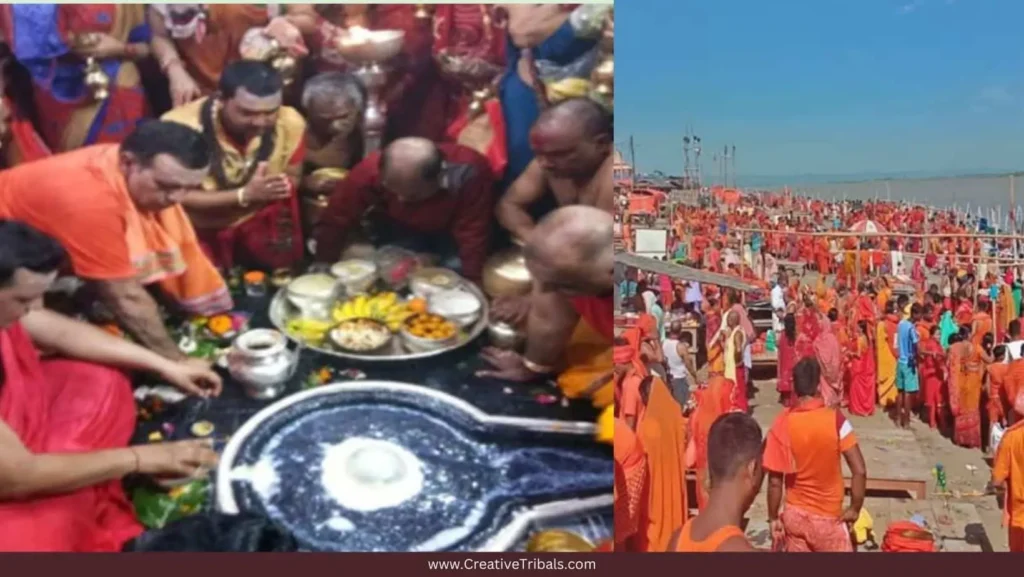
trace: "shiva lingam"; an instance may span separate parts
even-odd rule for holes
[[[400,30],[384,30],[372,31],[359,27],[351,27],[347,34],[337,37],[335,48],[344,59],[358,67],[353,73],[359,78],[367,90],[368,100],[363,122],[365,149],[367,154],[379,149],[382,135],[386,122],[386,105],[381,94],[387,82],[388,74],[386,64],[400,53],[403,45],[405,33]]]
[[[599,46],[601,58],[592,73],[592,97],[603,104],[609,109],[613,109],[614,95],[614,12],[609,12],[605,21]]]
[[[285,86],[289,86],[295,81],[299,68],[297,59],[288,53],[278,40],[268,35],[263,28],[252,28],[244,34],[239,46],[239,52],[242,58],[248,60],[262,61],[267,63],[279,73]]]
[[[107,99],[110,94],[110,78],[101,68],[96,58],[90,56],[86,58],[84,73],[84,84],[91,94],[94,101],[101,102]],[[83,33],[72,36],[72,45],[79,50],[88,49],[97,45],[101,39],[99,34],[93,33]]]

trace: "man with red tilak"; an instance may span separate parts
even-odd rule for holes
[[[497,213],[498,220],[515,238],[526,239],[536,224],[528,209],[550,190],[560,206],[579,204],[598,208],[611,214],[614,209],[612,135],[612,117],[597,103],[588,99],[571,99],[559,103],[544,111],[533,127],[530,136],[535,158],[520,177],[511,186],[499,202]]]

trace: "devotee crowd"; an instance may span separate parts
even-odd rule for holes
[[[677,206],[666,260],[692,267],[675,276],[634,269],[617,270],[617,294],[621,307],[616,345],[616,429],[617,545],[621,550],[752,551],[740,527],[767,474],[767,512],[774,551],[854,551],[852,531],[861,514],[868,471],[852,425],[844,413],[865,418],[881,410],[900,428],[931,427],[960,447],[986,451],[994,460],[989,490],[1003,494],[1009,550],[1024,552],[1024,361],[1021,357],[1022,266],[1013,237],[986,235],[985,222],[956,212],[890,202],[830,202],[768,193],[723,199],[706,197],[699,206]],[[748,413],[755,390],[751,375],[753,359],[770,353],[777,370],[776,390],[782,413],[764,435]],[[930,550],[932,540],[923,529],[892,523],[883,550]],[[688,470],[696,477],[697,516],[690,520],[685,481]],[[768,312],[769,331],[756,330],[751,314],[759,307]],[[844,507],[843,460],[851,476],[850,499]],[[669,428],[687,432],[677,439],[664,433]],[[720,286],[746,284],[745,290]]]
[[[294,273],[338,260],[365,245],[392,245],[431,255],[472,282],[481,282],[488,257],[499,247],[519,243],[532,277],[532,292],[495,301],[492,315],[524,332],[525,352],[485,349],[482,376],[517,381],[554,377],[568,396],[591,398],[599,409],[612,404],[612,121],[610,93],[597,90],[591,74],[602,57],[601,40],[612,33],[609,7],[566,5],[457,5],[5,4],[0,9],[3,62],[0,200],[0,550],[116,551],[143,531],[120,485],[127,475],[182,478],[216,467],[217,455],[206,439],[127,446],[137,417],[128,374],[151,373],[191,395],[215,398],[226,384],[207,362],[186,356],[164,322],[169,314],[210,316],[234,307],[227,280],[231,270]],[[402,31],[401,51],[380,65],[388,72],[381,86],[370,83],[345,48],[363,41],[370,31]],[[42,304],[55,290],[73,293],[66,315]],[[601,437],[611,443],[610,412]]]

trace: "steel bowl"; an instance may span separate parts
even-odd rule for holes
[[[385,324],[375,319],[364,318],[362,319],[350,319],[339,323],[339,326],[332,328],[328,333],[328,337],[332,344],[340,350],[361,354],[372,354],[383,350],[391,345],[394,336]],[[342,325],[354,321],[364,322],[375,325],[382,329],[388,336],[380,346],[370,349],[362,350],[350,348],[343,345],[337,337],[336,333],[342,330]]]
[[[400,30],[384,30],[370,31],[352,28],[350,33],[339,38],[335,44],[335,48],[343,58],[353,63],[360,65],[385,62],[397,56],[401,51],[404,41],[405,32]]]
[[[415,316],[415,315],[402,324],[400,331],[400,336],[405,347],[409,350],[415,352],[425,352],[443,349],[452,346],[460,337],[458,330],[452,337],[444,339],[429,339],[416,336],[410,333],[407,328],[409,323]]]
[[[513,326],[501,321],[495,321],[487,326],[487,330],[490,343],[497,348],[509,350],[515,350],[521,348],[525,341],[525,334]]]

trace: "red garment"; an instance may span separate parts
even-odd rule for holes
[[[748,385],[747,381],[748,373],[747,368],[741,363],[737,363],[736,372],[735,386],[733,390],[733,401],[732,406],[738,410],[745,413],[749,411],[748,390]]]
[[[888,525],[881,547],[882,552],[909,553],[931,553],[936,551],[934,537],[929,531],[910,521],[896,521]]]
[[[484,105],[484,112],[487,116],[488,122],[492,131],[492,137],[485,150],[485,155],[494,174],[503,174],[508,161],[506,133],[506,127],[500,101],[496,97],[486,101]],[[467,127],[473,119],[466,112],[462,112],[449,126],[446,133],[450,141],[458,141],[459,136]]]
[[[10,144],[13,148],[16,159],[13,160],[13,165],[43,159],[53,154],[36,131],[31,122],[25,114],[17,108],[15,100],[2,97],[3,102],[9,113],[8,128],[10,132]]]
[[[141,84],[122,86],[116,79],[122,65],[112,60],[104,60],[100,62],[110,80],[107,99],[89,123],[87,133],[82,144],[119,143],[131,133],[140,120],[149,116],[149,107]],[[55,152],[67,152],[65,135],[71,125],[81,122],[79,112],[92,106],[91,95],[87,89],[77,98],[70,99],[54,92],[59,83],[48,86],[33,81],[32,89],[38,120],[38,132],[47,148]],[[117,40],[121,34],[136,34],[145,23],[125,22],[126,18],[117,4],[58,5],[56,15],[56,28],[63,41],[69,45],[71,35],[93,32],[114,35]],[[0,30],[17,58],[20,53],[11,5],[0,5]],[[69,53],[66,49],[50,60],[55,64]],[[126,32],[119,29],[125,26],[131,26]],[[48,24],[40,24],[42,31]]]
[[[387,127],[385,131],[385,142],[408,136],[419,136],[439,143],[444,139],[447,122],[448,91],[433,58],[433,32],[431,23],[416,17],[416,4],[377,4],[372,6],[371,28],[375,30],[402,30],[405,34],[400,55],[388,64],[392,71],[384,92],[387,105]]]
[[[196,234],[205,253],[215,265],[227,270],[238,264],[251,268],[275,269],[289,268],[302,259],[305,251],[299,219],[300,211],[298,195],[293,192],[289,199],[275,202],[267,206],[240,224],[218,230],[196,229]],[[281,222],[287,222],[290,226],[290,239],[281,238]]]
[[[778,377],[776,387],[778,393],[784,397],[785,402],[785,406],[789,406],[793,389],[793,376],[792,371],[797,361],[796,354],[795,343],[791,343],[785,333],[781,333],[777,339],[778,361]]]
[[[4,381],[0,391],[0,417],[18,436],[27,449],[35,453],[85,452],[126,446],[134,430],[135,408],[129,381],[124,374],[109,368],[77,361],[55,360],[40,362],[39,354],[26,331],[17,324],[0,331],[0,353],[3,363]],[[119,479],[65,494],[0,503],[0,551],[62,552],[118,552],[123,543],[138,536],[142,530],[124,493]]]
[[[945,370],[945,354],[940,343],[935,339],[929,338],[920,342],[921,361],[920,368],[921,390],[924,404],[930,408],[930,414],[934,415],[935,411],[946,404],[943,398],[943,381]]]
[[[445,54],[484,61],[501,68],[505,66],[506,33],[507,20],[496,6],[487,4],[452,4],[435,6],[433,18],[433,48],[435,55]],[[501,104],[495,97],[484,103],[484,112],[493,135],[485,153],[494,174],[502,174],[507,164],[507,148],[504,117],[502,113]],[[446,79],[450,96],[446,120],[449,124],[446,133],[450,140],[457,141],[460,133],[470,122],[468,107],[473,98],[469,86],[457,86],[450,79]]]
[[[855,341],[856,353],[850,364],[850,370],[851,380],[849,398],[849,409],[852,414],[860,416],[869,416],[874,414],[876,393],[876,375],[875,348],[871,338],[862,335]]]
[[[417,203],[403,203],[392,193],[380,185],[380,152],[372,153],[359,163],[336,187],[325,210],[313,231],[319,257],[330,260],[339,256],[348,237],[360,224],[365,214],[372,209],[379,209],[388,218],[388,226],[425,234],[451,234],[456,242],[464,276],[471,279],[480,279],[488,250],[495,197],[493,188],[494,177],[485,158],[470,148],[454,144],[438,144],[450,174],[449,187],[433,197]]]
[[[820,392],[826,404],[831,407],[837,407],[841,404],[843,388],[843,370],[844,366],[841,346],[835,333],[830,330],[825,330],[820,333],[813,343],[815,354],[821,369],[821,375]]]
[[[602,297],[575,297],[571,299],[573,306],[582,319],[601,335],[607,338],[610,342],[614,340],[614,297],[610,296]]]

